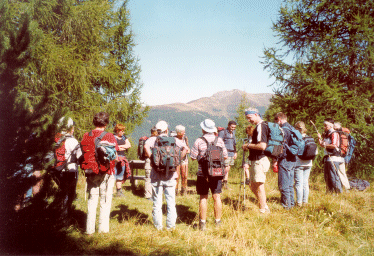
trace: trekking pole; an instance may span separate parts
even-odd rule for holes
[[[321,136],[317,128],[312,120],[310,120],[311,123],[315,129],[318,135]]]

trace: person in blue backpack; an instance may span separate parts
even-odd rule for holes
[[[294,175],[296,162],[297,148],[293,141],[291,132],[295,130],[287,121],[287,117],[284,113],[280,112],[275,115],[274,119],[275,123],[279,124],[283,130],[284,134],[284,149],[282,154],[278,158],[278,185],[281,195],[281,203],[283,207],[287,210],[291,208],[295,205],[293,184],[294,186]]]

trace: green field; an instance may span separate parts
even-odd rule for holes
[[[7,249],[2,251],[2,254],[24,254],[95,255],[99,254],[144,255],[374,255],[374,203],[372,186],[364,192],[352,190],[339,195],[326,195],[322,174],[311,176],[309,205],[301,208],[296,207],[288,211],[283,209],[279,202],[280,194],[277,188],[277,174],[269,172],[267,176],[266,191],[271,214],[259,214],[256,201],[252,193],[246,188],[247,200],[238,202],[239,193],[244,194],[240,189],[238,170],[233,170],[230,184],[231,190],[224,190],[222,195],[223,205],[222,227],[215,227],[213,216],[213,200],[209,198],[209,208],[207,230],[203,232],[193,228],[198,222],[198,195],[190,194],[176,199],[178,217],[176,229],[172,231],[157,231],[152,224],[152,202],[143,198],[143,182],[139,181],[134,191],[128,180],[124,185],[125,198],[113,198],[110,223],[110,234],[84,235],[86,212],[86,205],[84,189],[84,178],[80,177],[78,188],[78,198],[75,202],[74,221],[60,232],[38,227],[28,228],[27,234],[9,234]],[[194,191],[195,177],[190,177],[189,188]],[[241,207],[240,203],[244,204],[245,208]]]

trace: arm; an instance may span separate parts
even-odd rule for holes
[[[129,140],[127,139],[126,138],[125,143],[124,145],[119,145],[119,147],[120,151],[129,149],[131,146],[131,144]]]
[[[245,144],[241,147],[245,150],[248,149],[260,150],[262,151],[266,149],[267,143],[263,142],[260,142],[256,144],[250,143]]]

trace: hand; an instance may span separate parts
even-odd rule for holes
[[[235,153],[233,159],[234,157],[234,161],[237,157],[237,153]]]

